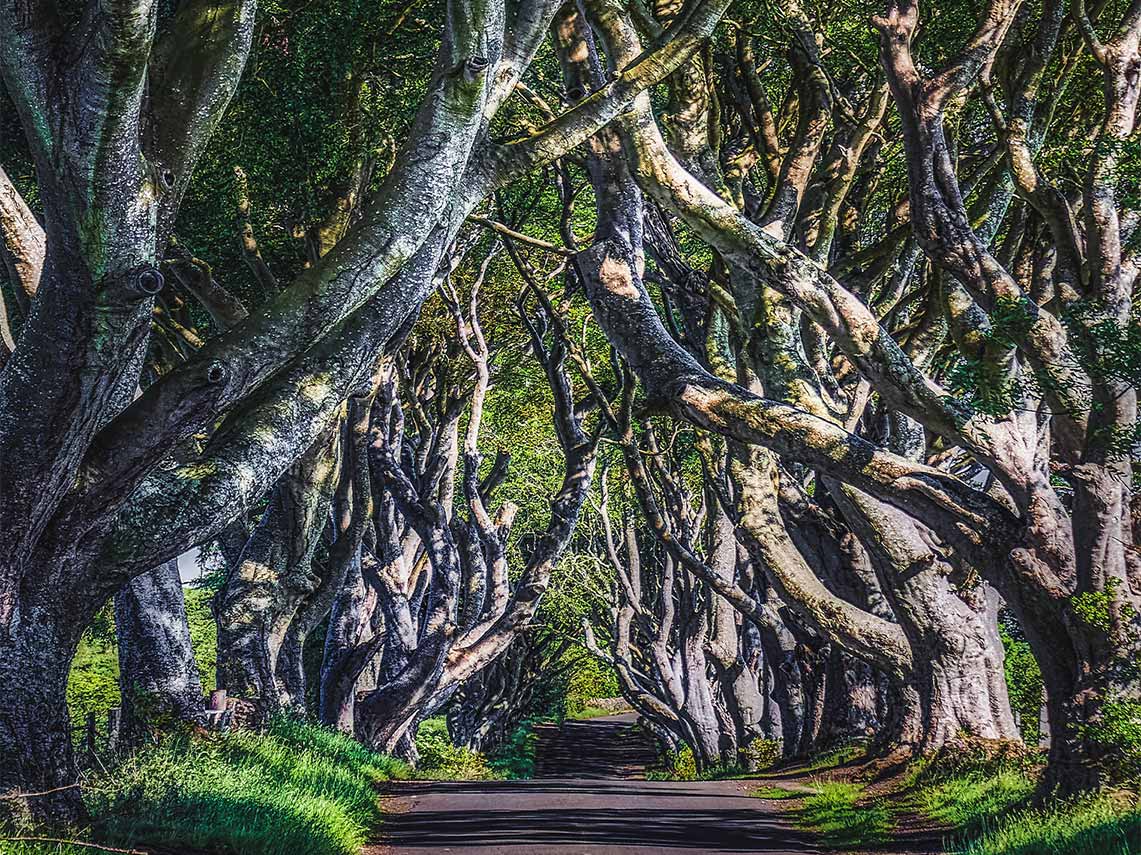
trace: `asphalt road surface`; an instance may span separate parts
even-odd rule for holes
[[[633,855],[705,853],[765,853],[785,855],[820,852],[809,833],[797,829],[781,816],[779,802],[768,802],[747,796],[755,782],[659,782],[640,780],[653,751],[632,726],[632,714],[541,728],[539,735],[535,778],[529,780],[480,782],[409,782],[396,786],[384,802],[386,817],[378,844],[365,850],[368,855],[397,855],[401,853],[459,853],[463,855]]]

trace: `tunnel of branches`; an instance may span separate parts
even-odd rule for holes
[[[500,743],[585,661],[605,672],[664,752],[691,751],[698,771],[800,758],[857,739],[873,758],[911,758],[977,740],[993,745],[1038,740],[1039,708],[1050,735],[1046,786],[1073,793],[1113,782],[1121,756],[1102,724],[1138,714],[1141,579],[1138,417],[1141,2],[1063,0],[760,2],[756,0],[497,0],[375,4],[239,0],[0,1],[0,256],[0,789],[33,818],[82,821],[65,685],[83,633],[113,614],[121,672],[123,742],[142,740],[160,722],[207,723],[182,590],[187,566],[200,567],[217,629],[217,680],[243,724],[295,712],[414,762],[417,725],[444,714],[454,743],[482,750]],[[1012,705],[1002,638],[1027,645],[1042,675],[1041,697]]]

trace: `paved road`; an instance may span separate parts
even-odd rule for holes
[[[523,781],[467,782],[412,782],[399,785],[387,801],[383,840],[366,851],[369,855],[452,852],[469,855],[631,855],[710,853],[769,853],[773,855],[801,855],[820,851],[807,833],[794,828],[778,814],[779,804],[748,797],[748,782],[649,782],[639,778],[653,752],[631,725],[634,717],[627,715],[544,728],[540,734],[535,779]]]

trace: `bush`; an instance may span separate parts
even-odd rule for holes
[[[533,777],[537,744],[537,736],[534,731],[532,721],[524,721],[513,730],[504,744],[490,754],[489,763],[495,777],[509,779],[527,779]]]
[[[442,715],[421,721],[416,736],[416,745],[419,756],[417,777],[446,780],[487,780],[497,777],[486,756],[482,753],[454,745],[448,732],[446,720]]]

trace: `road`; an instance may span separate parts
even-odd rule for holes
[[[654,782],[639,779],[653,752],[632,726],[633,716],[625,715],[543,728],[539,735],[535,778],[529,780],[480,782],[410,782],[398,785],[386,800],[382,840],[365,851],[370,855],[398,855],[402,853],[457,853],[469,855],[631,855],[707,853],[765,853],[787,855],[820,852],[809,833],[797,829],[781,816],[779,802],[767,802],[746,795],[755,782]]]

